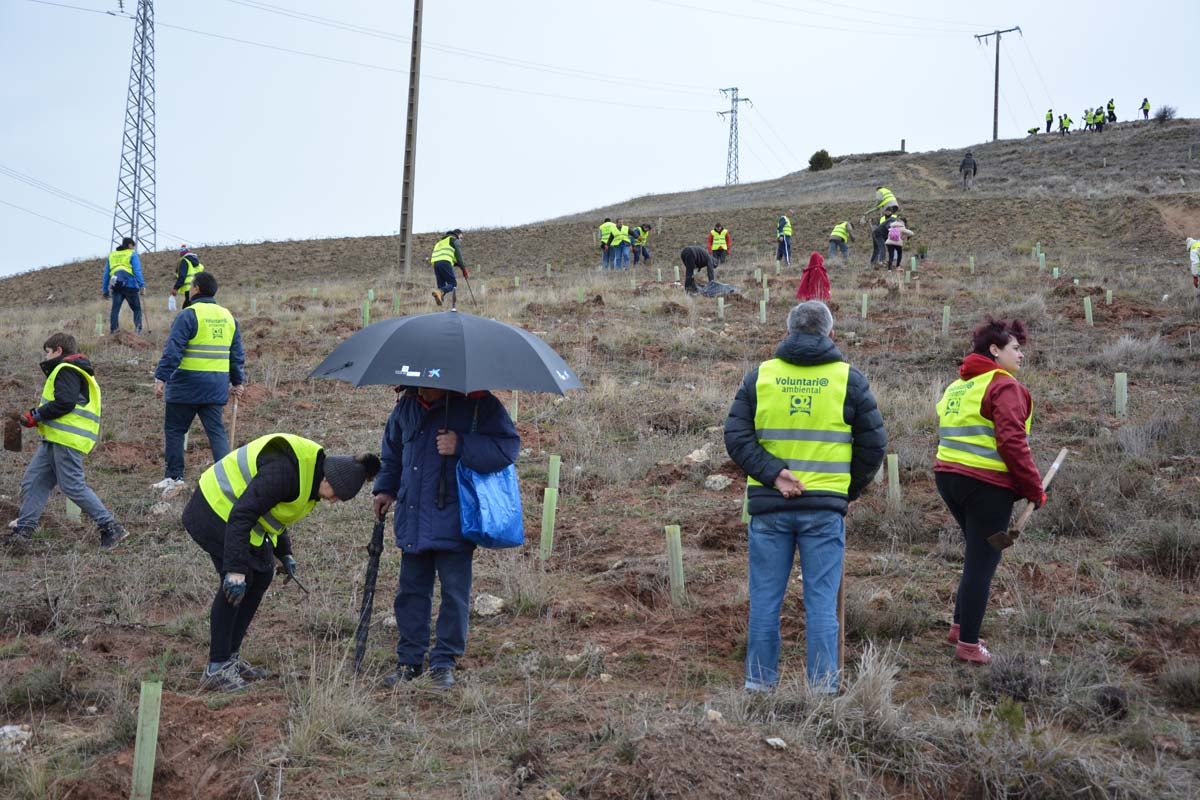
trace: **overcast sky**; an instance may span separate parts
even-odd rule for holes
[[[835,154],[894,149],[904,137],[911,151],[964,146],[991,138],[994,38],[981,47],[972,35],[1020,25],[1025,35],[1004,34],[1001,50],[1000,136],[1013,138],[1043,120],[1048,105],[1072,115],[1114,96],[1120,119],[1129,119],[1143,95],[1196,117],[1200,95],[1195,66],[1200,3],[1190,0],[1106,4],[1017,0],[1005,3],[928,0],[605,0],[426,0],[415,204],[416,231],[527,223],[646,194],[721,185],[725,180],[728,122],[715,113],[730,106],[718,89],[735,86],[754,104],[740,104],[740,177],[744,183],[800,170],[818,147]],[[158,249],[215,243],[395,233],[398,229],[412,6],[402,0],[160,0],[157,4]],[[94,11],[118,11],[117,0],[0,1],[0,275],[108,253],[133,33],[133,20]]]

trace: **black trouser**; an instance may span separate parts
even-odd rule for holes
[[[690,259],[685,253],[680,257],[685,267],[685,279],[684,284],[685,290],[692,291],[697,291],[694,275],[695,271],[701,267],[701,264],[696,263]],[[703,259],[703,265],[707,271],[707,277],[709,282],[714,281],[715,277],[714,270],[711,264],[707,259]]]
[[[893,267],[893,258],[895,266],[902,266],[903,249],[902,245],[898,245],[886,244],[887,258],[887,266],[890,271]]]
[[[1051,130],[1051,120],[1046,120],[1046,133],[1049,133]]]
[[[273,578],[273,572],[251,572],[246,573],[246,592],[238,606],[230,605],[219,585],[213,600],[210,615],[210,663],[223,663],[229,660],[232,654],[240,652],[241,643]],[[214,566],[222,580],[225,573],[221,559],[209,554]]]
[[[872,238],[873,248],[871,264],[880,263],[885,263],[886,259],[886,255],[885,248],[888,229],[886,225],[880,224],[873,229]]]
[[[990,594],[990,585],[1001,557],[1001,552],[987,544],[987,536],[1007,530],[1016,496],[1011,490],[955,473],[935,472],[936,485],[941,496],[963,533],[965,542],[964,566],[957,593],[953,621],[960,625],[959,640],[965,643],[978,643],[980,629]]]

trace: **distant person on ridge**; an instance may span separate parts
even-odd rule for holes
[[[1200,302],[1200,241],[1192,238],[1187,238],[1186,245],[1188,250],[1190,263],[1190,270],[1194,292],[1195,299]]]
[[[112,298],[110,317],[110,333],[116,333],[119,328],[119,316],[122,303],[127,301],[134,315],[134,325],[137,333],[142,333],[142,325],[143,319],[140,292],[145,285],[135,243],[132,238],[124,237],[120,246],[110,253],[106,262],[103,276],[102,295],[105,299]]]
[[[629,227],[622,218],[618,218],[610,230],[609,242],[610,260],[610,269],[625,269],[629,267],[631,243],[632,239]]]
[[[849,260],[849,252],[848,243],[855,240],[852,223],[848,221],[842,221],[836,225],[832,230],[829,237],[829,258],[832,259],[836,252],[840,252],[844,260]]]
[[[698,291],[694,276],[695,272],[702,268],[706,269],[708,281],[712,283],[715,279],[714,269],[718,266],[714,257],[707,249],[697,246],[689,246],[683,248],[680,253],[681,260],[685,268],[685,274],[684,289],[689,294],[696,294]]]
[[[469,274],[460,250],[461,229],[455,229],[446,233],[435,245],[430,260],[434,268],[437,286],[432,293],[436,303],[441,307],[445,295],[450,294],[451,309],[456,309],[456,278],[452,268],[456,266],[460,268],[465,279]]]
[[[787,213],[780,216],[777,222],[777,248],[776,261],[783,261],[786,265],[790,266],[790,261],[791,239],[793,230],[792,227],[791,217],[795,212],[789,209]]]
[[[1046,132],[1047,134],[1051,132],[1051,124],[1053,120],[1053,109],[1048,109],[1045,116],[1045,120]]]
[[[964,191],[969,191],[972,187],[974,178],[977,174],[977,164],[971,152],[968,151],[960,164],[960,171],[962,178]]]
[[[178,294],[178,309],[182,310],[189,299],[190,291],[195,275],[205,269],[198,256],[189,249],[188,245],[184,244],[180,246],[178,267],[176,280],[172,292]]]
[[[1107,121],[1110,123],[1117,123],[1117,117],[1115,113],[1115,106],[1114,99],[1111,97],[1107,104]]]
[[[730,232],[719,222],[709,231],[707,242],[707,250],[714,258],[718,266],[724,264],[731,251],[732,242]]]
[[[611,260],[614,255],[608,243],[614,226],[611,218],[606,217],[598,229],[598,237],[602,254],[602,268],[606,269],[611,267]]]
[[[634,228],[631,232],[631,236],[633,240],[633,264],[637,265],[641,259],[649,266],[651,256],[648,246],[648,238],[652,229],[651,223],[646,223]]]
[[[1142,111],[1144,120],[1148,120],[1148,116],[1150,112],[1151,108],[1148,98],[1144,98],[1140,107],[1141,112]]]
[[[1035,126],[1027,129],[1027,134],[1035,136],[1040,132],[1040,127]]]

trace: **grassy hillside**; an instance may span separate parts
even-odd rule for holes
[[[1200,313],[1187,279],[1181,236],[1200,211],[1195,196],[1130,189],[1097,199],[1052,197],[989,186],[967,200],[933,184],[925,195],[892,178],[957,153],[849,158],[828,173],[773,181],[823,181],[811,195],[795,187],[799,254],[823,245],[829,225],[865,208],[874,174],[887,175],[931,255],[907,277],[868,271],[860,246],[849,265],[831,264],[838,347],[870,377],[897,458],[902,502],[889,506],[882,481],[853,506],[847,521],[846,610],[848,691],[835,701],[811,696],[804,686],[803,608],[798,578],[783,607],[785,684],[767,699],[740,692],[747,616],[745,527],[740,520],[743,477],[724,454],[720,428],[743,372],[774,353],[801,269],[773,264],[774,201],[762,184],[719,212],[734,234],[734,257],[720,278],[743,288],[720,316],[712,300],[688,298],[672,280],[676,247],[701,241],[713,214],[680,206],[692,195],[638,201],[640,218],[662,219],[652,266],[624,273],[598,273],[590,231],[605,212],[500,231],[470,232],[464,242],[477,306],[462,287],[460,307],[536,330],[580,373],[588,390],[563,397],[520,394],[521,476],[529,538],[536,542],[550,454],[563,457],[555,552],[542,564],[534,547],[477,554],[474,588],[507,601],[499,617],[475,617],[458,689],[442,695],[420,682],[387,692],[375,680],[392,666],[395,630],[388,605],[400,562],[394,547],[384,553],[365,679],[354,681],[347,670],[371,524],[368,498],[318,510],[294,530],[299,567],[311,595],[277,584],[270,589],[242,654],[274,673],[242,698],[199,693],[215,573],[177,521],[189,493],[165,499],[148,487],[161,476],[161,410],[150,381],[167,326],[168,256],[148,257],[150,334],[96,336],[98,265],[69,265],[0,281],[0,398],[4,409],[30,407],[41,387],[40,342],[54,329],[73,331],[96,364],[105,399],[103,442],[85,463],[92,484],[134,534],[113,554],[101,555],[89,525],[70,520],[56,495],[29,554],[0,554],[0,723],[29,726],[33,739],[23,753],[0,755],[0,796],[121,799],[129,794],[138,682],[165,681],[156,797],[695,798],[859,797],[1186,798],[1200,795],[1200,456]],[[317,439],[335,453],[377,449],[392,390],[303,379],[322,357],[359,326],[367,289],[376,289],[372,317],[433,311],[425,264],[406,282],[393,269],[393,238],[237,245],[202,250],[243,330],[251,385],[238,413],[238,443],[281,428]],[[1021,317],[1033,331],[1022,376],[1035,400],[1034,455],[1043,469],[1062,446],[1072,451],[1046,506],[1001,563],[983,630],[998,660],[981,670],[957,664],[944,640],[961,563],[961,541],[932,485],[936,398],[954,376],[971,327],[986,314]],[[982,168],[1043,146],[1061,161],[1083,160],[1096,142],[1078,137],[976,147]],[[15,516],[20,478],[37,439],[27,435],[24,452],[0,454],[0,525]],[[682,526],[688,601],[672,604],[662,527]],[[209,460],[199,425],[186,456],[192,485]],[[1129,374],[1129,416],[1114,413],[1113,372]],[[757,268],[768,277],[767,323],[759,323]],[[1052,183],[1050,167],[1026,167],[1034,183]],[[1150,144],[1142,130],[1119,128],[1111,134]],[[1046,272],[1029,255],[1036,241],[1048,252]],[[1092,300],[1095,326],[1086,325],[1083,298]],[[724,488],[705,488],[712,475],[732,479]]]

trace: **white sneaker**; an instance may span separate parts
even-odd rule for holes
[[[151,488],[163,490],[165,491],[183,485],[184,481],[181,479],[175,479],[167,477],[151,485]]]

